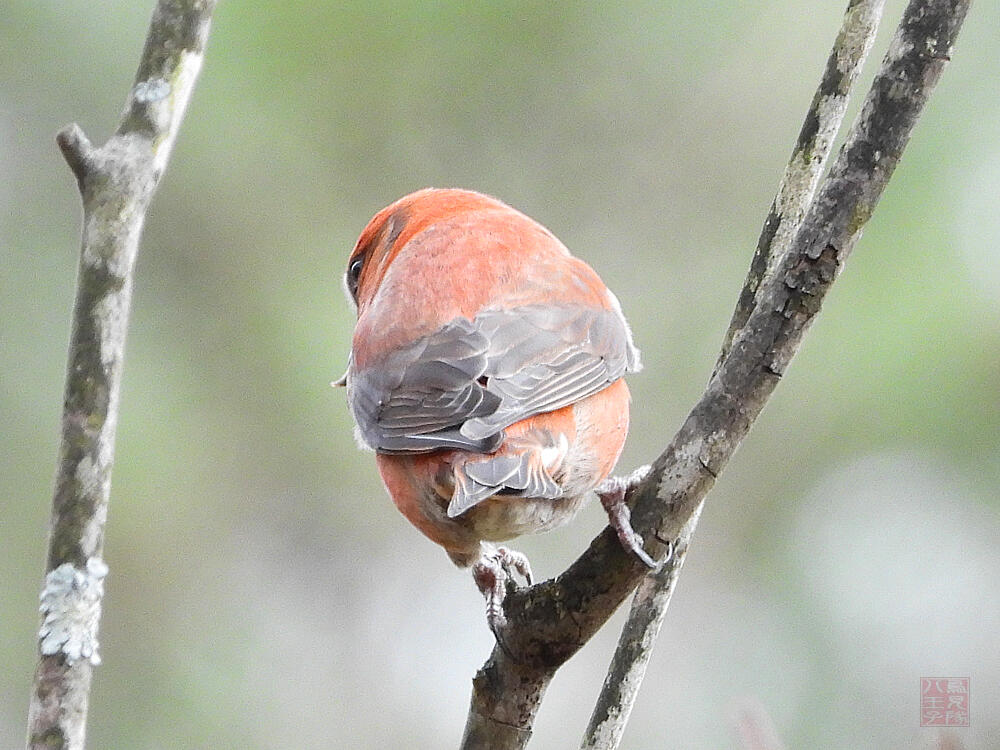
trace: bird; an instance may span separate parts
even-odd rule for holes
[[[618,300],[589,265],[574,256],[547,228],[500,200],[472,190],[424,188],[401,198],[376,213],[364,229],[347,260],[344,289],[357,314],[346,374],[333,385],[345,386],[358,444],[375,452],[377,469],[392,500],[405,517],[460,567],[471,567],[475,583],[485,597],[487,623],[497,635],[507,623],[502,606],[508,583],[518,575],[531,585],[531,566],[523,554],[499,544],[524,534],[546,531],[570,521],[591,493],[596,491],[623,546],[650,568],[657,567],[630,524],[624,493],[648,473],[646,466],[626,477],[611,476],[629,431],[630,393],[623,376],[641,370],[640,355]]]

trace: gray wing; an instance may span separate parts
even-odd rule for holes
[[[626,371],[639,369],[638,354],[621,311],[577,306],[532,305],[507,310],[484,310],[473,320],[458,318],[430,335],[393,352],[376,366],[350,372],[348,379],[349,401],[363,441],[383,453],[413,453],[452,448],[488,453],[499,448],[505,427],[529,416],[561,408],[597,392],[619,379]]]

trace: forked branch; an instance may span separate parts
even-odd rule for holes
[[[646,551],[660,558],[672,542],[676,553],[662,574],[666,578],[682,558],[704,498],[755,420],[801,344],[802,338],[862,232],[899,160],[915,124],[943,70],[969,6],[969,0],[911,0],[856,122],[786,251],[763,274],[750,311],[702,396],[662,455],[653,463],[653,471],[631,494],[633,527],[647,540]],[[578,560],[557,578],[510,594],[504,602],[508,627],[474,682],[463,748],[524,748],[545,690],[555,671],[595,633],[645,576],[644,567],[623,551],[611,529],[605,529]]]
[[[735,335],[742,330],[757,304],[757,293],[787,252],[812,200],[847,108],[849,93],[874,42],[885,0],[859,0],[849,4],[840,29],[759,237],[758,244],[723,343],[717,367],[725,361]],[[682,553],[673,563],[645,579],[637,590],[581,747],[611,750],[618,747],[639,689],[684,560]],[[685,550],[697,524],[697,513],[685,527],[681,549]]]

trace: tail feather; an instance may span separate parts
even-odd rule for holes
[[[483,461],[470,462],[455,467],[455,490],[447,510],[448,518],[455,518],[486,499],[501,493],[505,496],[555,499],[562,496],[562,489],[543,467],[540,450],[530,450],[522,453],[498,455]]]

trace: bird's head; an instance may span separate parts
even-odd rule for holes
[[[403,197],[378,212],[363,230],[349,257],[344,277],[345,291],[359,313],[373,297],[393,259],[412,237],[438,221],[469,211],[491,208],[507,207],[502,202],[480,193],[468,190],[425,188]]]

